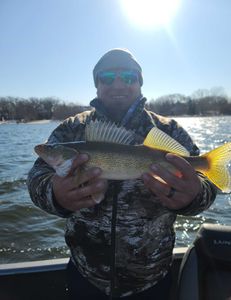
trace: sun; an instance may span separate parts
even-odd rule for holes
[[[167,27],[172,20],[176,13],[179,8],[181,0],[120,0],[121,5],[122,9],[129,20],[132,24],[142,28]]]

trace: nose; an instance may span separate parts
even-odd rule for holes
[[[126,85],[122,79],[118,76],[117,75],[113,82],[113,84],[112,84],[114,88],[124,88],[125,84]]]

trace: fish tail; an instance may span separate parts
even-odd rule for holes
[[[207,159],[208,164],[208,168],[207,170],[203,170],[203,174],[206,176],[221,190],[228,193],[231,191],[231,142],[229,142],[201,156]]]

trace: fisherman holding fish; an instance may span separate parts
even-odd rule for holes
[[[142,96],[141,89],[143,83],[142,70],[138,62],[127,49],[112,49],[100,58],[93,71],[94,84],[97,90],[97,97],[91,101],[92,110],[81,113],[67,119],[53,131],[46,144],[36,146],[35,150],[40,157],[36,161],[28,176],[28,187],[33,202],[42,209],[51,214],[66,218],[65,240],[71,251],[71,257],[67,270],[70,299],[110,299],[114,298],[131,299],[168,299],[171,287],[171,266],[175,235],[173,226],[177,215],[195,215],[207,209],[213,202],[216,196],[217,187],[225,191],[230,189],[230,176],[224,166],[230,158],[231,144],[228,143],[208,154],[199,156],[199,150],[188,134],[175,120],[158,115],[145,109],[146,99]]]

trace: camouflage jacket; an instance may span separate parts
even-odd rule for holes
[[[216,189],[203,175],[199,174],[203,190],[188,207],[178,211],[172,211],[162,206],[154,194],[150,193],[141,180],[109,181],[109,186],[103,201],[94,207],[81,209],[76,212],[71,212],[59,207],[54,198],[52,190],[51,178],[55,171],[38,157],[28,176],[28,188],[33,202],[42,209],[52,214],[67,218],[65,238],[72,254],[72,258],[81,274],[106,294],[110,294],[112,287],[112,294],[117,297],[128,295],[142,291],[154,285],[165,276],[171,265],[175,236],[173,225],[177,214],[188,215],[195,215],[208,208],[214,200],[216,195]],[[121,124],[128,129],[132,129],[137,135],[137,143],[141,143],[151,128],[156,126],[171,136],[188,149],[191,155],[199,155],[199,150],[187,133],[175,120],[166,118],[144,109],[145,98],[142,98],[134,108],[121,120]],[[56,128],[48,139],[50,143],[84,140],[85,123],[93,119],[109,119],[99,99],[94,99],[91,103],[94,109],[69,118]],[[117,204],[115,236],[111,236],[112,207],[115,200]],[[113,286],[110,280],[113,276]],[[111,265],[114,260],[114,266]]]

